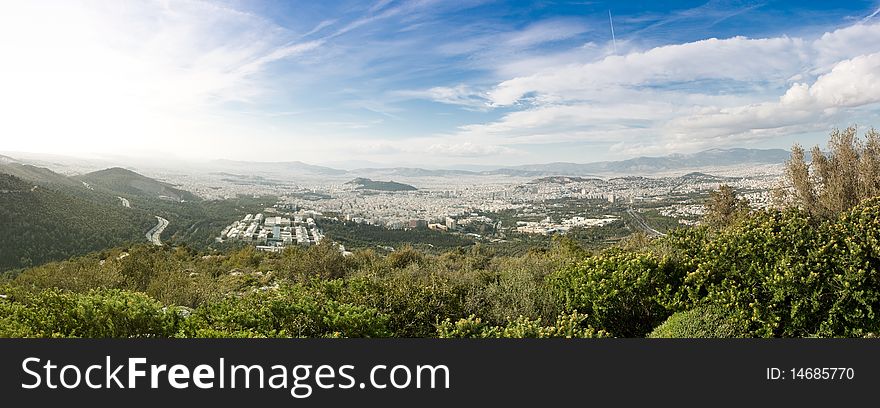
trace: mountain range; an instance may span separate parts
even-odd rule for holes
[[[364,167],[347,170],[295,161],[277,162],[239,161],[225,159],[182,164],[178,162],[168,164],[162,169],[182,167],[178,171],[215,173],[220,172],[249,176],[280,177],[302,176],[386,179],[400,177],[412,178],[425,177],[497,176],[532,177],[559,176],[573,176],[602,177],[628,175],[649,175],[659,172],[684,172],[697,171],[710,167],[714,168],[727,166],[781,164],[790,158],[790,152],[783,149],[763,149],[731,148],[727,149],[712,149],[694,153],[650,157],[646,156],[617,161],[605,161],[584,163],[560,162],[495,167],[486,165],[462,165],[451,168],[431,168],[390,166],[385,168],[372,162],[370,167]],[[75,166],[68,166],[59,155],[39,161],[29,159],[20,161],[47,167],[57,171],[62,170],[66,173]],[[85,159],[70,158],[71,162],[83,169]],[[0,164],[17,161],[9,156],[0,156]],[[97,168],[107,168],[107,161],[95,162]],[[359,164],[369,164],[360,160]]]
[[[628,174],[648,174],[659,172],[695,170],[701,168],[759,164],[782,164],[790,158],[790,152],[783,149],[760,149],[732,148],[730,149],[714,149],[688,154],[677,154],[655,157],[640,157],[618,161],[606,161],[586,163],[559,162],[511,166],[482,170],[440,169],[429,169],[409,167],[396,167],[384,168],[378,167],[362,168],[346,171],[317,166],[321,174],[333,174],[366,175],[378,177],[445,177],[491,175],[502,175],[526,177],[619,175]]]
[[[643,174],[652,172],[681,170],[705,167],[714,167],[750,164],[781,164],[790,158],[790,152],[783,149],[756,149],[734,148],[732,149],[713,149],[691,154],[675,154],[658,157],[640,157],[619,161],[606,161],[580,164],[576,163],[561,162],[544,164],[525,165],[509,167],[508,169],[542,173],[546,174],[579,176],[614,173],[621,174]]]

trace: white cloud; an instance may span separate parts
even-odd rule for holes
[[[478,109],[484,109],[490,107],[486,99],[484,93],[477,91],[466,85],[458,85],[453,87],[435,87],[424,90],[415,90],[397,91],[392,94],[398,96],[405,98],[414,98],[425,99],[441,103],[461,106]]]
[[[643,52],[638,52],[620,56],[607,56],[595,62],[556,67],[525,77],[520,77],[502,82],[488,94],[492,102],[499,106],[512,105],[530,94],[549,94],[572,98],[591,97],[611,86],[631,86],[711,79],[721,79],[743,81],[767,81],[790,77],[802,64],[802,56],[798,51],[801,40],[784,37],[768,39],[750,39],[741,37],[721,40],[711,39],[689,43],[659,47]]]
[[[853,109],[867,107],[880,102],[880,24],[857,24],[823,34],[814,40],[794,37],[713,39],[662,46],[623,55],[604,56],[596,60],[541,68],[535,72],[502,81],[485,94],[493,106],[516,109],[490,122],[462,126],[456,135],[494,144],[581,142],[613,143],[616,152],[629,151],[668,153],[675,151],[727,145],[828,129]]]
[[[839,63],[827,74],[821,76],[809,89],[809,94],[820,106],[831,107],[851,107],[880,102],[880,52],[868,55],[862,55]]]
[[[588,31],[586,26],[576,21],[564,20],[546,20],[531,25],[525,29],[508,35],[506,42],[509,46],[518,47],[529,47],[550,42],[568,39]]]
[[[833,65],[842,60],[852,58],[861,55],[880,52],[880,23],[872,24],[859,23],[848,27],[825,33],[820,37],[812,42],[807,52],[813,54],[812,69],[815,73],[820,74],[829,70]]]
[[[704,137],[734,136],[748,134],[759,134],[771,130],[806,124],[836,114],[840,108],[851,108],[880,102],[880,53],[860,56],[839,62],[830,72],[821,76],[811,85],[800,83],[793,84],[778,101],[716,109],[705,109],[695,114],[670,121],[666,130],[679,135],[692,134]]]

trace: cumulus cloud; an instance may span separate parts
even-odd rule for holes
[[[830,72],[820,76],[812,85],[804,83],[795,83],[776,101],[757,104],[717,109],[705,109],[692,115],[675,119],[668,124],[667,129],[676,134],[699,134],[703,137],[750,134],[759,134],[768,130],[784,128],[808,123],[838,113],[839,108],[851,108],[880,102],[880,53],[876,53],[857,57],[837,63]]]
[[[601,142],[615,146],[615,151],[665,152],[718,146],[827,129],[848,111],[880,103],[880,24],[861,23],[822,34],[814,39],[789,37],[712,39],[662,46],[626,54],[605,56],[595,60],[542,68],[534,73],[501,81],[485,94],[491,106],[514,110],[490,122],[476,123],[460,127],[457,135],[495,144],[521,144],[571,142]]]
[[[796,92],[799,98],[793,102],[799,102],[804,98],[808,96],[821,106],[828,107],[851,107],[880,102],[880,52],[868,55],[863,55],[841,62],[834,66],[830,73],[823,75],[807,90],[800,84],[800,92]],[[791,97],[782,101],[791,103],[795,96]]]
[[[494,105],[505,106],[513,104],[530,94],[549,94],[572,98],[583,98],[594,97],[605,89],[612,86],[628,86],[711,79],[722,79],[742,81],[784,79],[799,71],[803,58],[798,49],[803,41],[786,37],[767,39],[749,39],[742,36],[729,39],[711,39],[689,43],[657,47],[647,51],[618,56],[608,56],[595,62],[556,67],[525,77],[519,77],[502,82],[487,94]]]
[[[812,55],[812,72],[821,74],[840,61],[862,55],[880,52],[880,23],[870,24],[864,22],[847,27],[825,33],[811,43],[805,52]]]

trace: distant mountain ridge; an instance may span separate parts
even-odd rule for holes
[[[711,166],[728,166],[746,164],[781,164],[790,158],[790,152],[783,149],[756,149],[735,148],[731,149],[712,149],[690,154],[675,154],[657,157],[640,157],[619,161],[606,161],[580,164],[564,162],[516,166],[508,167],[512,169],[560,175],[582,176],[600,173],[640,173],[677,170]]]
[[[653,157],[640,157],[618,161],[607,161],[584,163],[558,162],[501,167],[490,170],[474,171],[470,170],[428,169],[405,167],[377,168],[364,168],[347,171],[351,174],[408,177],[445,177],[467,175],[473,176],[486,175],[504,175],[524,177],[570,176],[575,177],[595,177],[599,174],[642,174],[654,172],[684,170],[706,167],[729,166],[752,164],[781,164],[790,158],[790,151],[782,149],[762,149],[733,148],[729,149],[712,149],[690,154],[675,154]]]
[[[210,173],[224,172],[237,176],[262,176],[282,180],[303,176],[318,177],[337,177],[382,179],[399,178],[482,176],[540,177],[555,176],[600,177],[631,175],[649,175],[655,172],[680,171],[697,171],[702,168],[732,166],[750,164],[781,164],[790,158],[790,152],[783,149],[730,148],[726,149],[712,149],[694,153],[649,157],[638,157],[624,160],[581,163],[567,162],[557,162],[495,167],[487,165],[453,166],[449,168],[427,168],[400,166],[378,167],[367,167],[345,170],[297,161],[275,162],[240,161],[223,159],[195,165],[187,170],[197,169]],[[0,159],[0,166],[29,163],[29,160],[19,160],[3,155]]]
[[[323,166],[308,164],[300,161],[278,162],[263,162],[241,161],[221,159],[212,161],[211,163],[227,170],[237,170],[242,171],[276,173],[302,173],[322,175],[342,175],[348,173],[348,171]]]

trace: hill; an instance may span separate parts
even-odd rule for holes
[[[74,177],[74,179],[87,183],[92,187],[113,194],[126,197],[134,196],[148,198],[155,198],[176,201],[196,201],[198,197],[187,191],[173,187],[173,185],[150,178],[130,170],[114,167]]]
[[[22,163],[7,156],[0,156],[0,174],[12,175],[24,180],[28,180],[38,184],[45,185],[76,187],[82,187],[81,183],[68,177],[45,168]]]
[[[357,189],[380,191],[416,191],[417,188],[407,184],[399,183],[392,181],[376,181],[365,178],[357,178],[346,183],[349,185],[355,185]]]
[[[143,212],[124,208],[118,205],[105,205],[6,174],[0,174],[0,245],[0,271],[62,259],[130,242],[144,241],[143,233],[155,223],[155,219]]]

